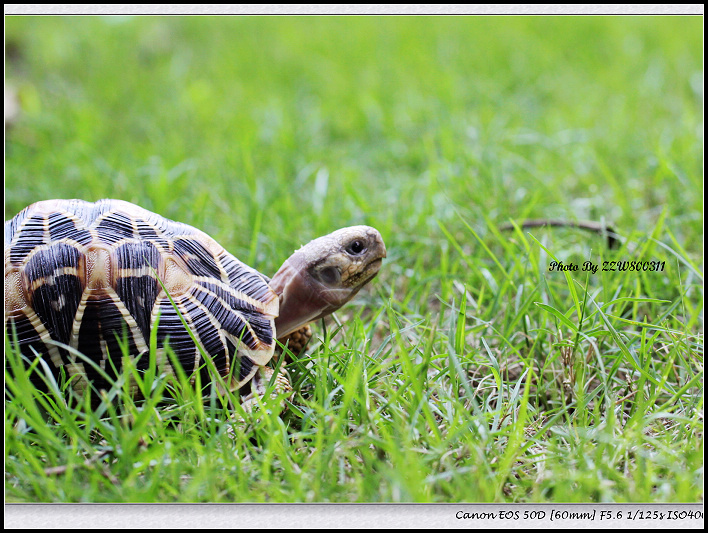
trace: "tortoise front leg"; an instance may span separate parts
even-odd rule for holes
[[[227,431],[231,438],[235,438],[236,431],[244,432],[248,424],[248,420],[251,420],[251,413],[257,412],[262,406],[265,401],[268,385],[275,371],[269,367],[261,367],[257,372],[251,382],[251,392],[247,395],[242,397],[241,402],[241,406],[247,414],[247,418],[245,418],[238,413],[232,413]],[[284,408],[286,398],[292,395],[293,391],[286,368],[281,367],[278,372],[270,396],[271,399],[277,401],[277,408],[280,413]]]
[[[251,393],[242,398],[241,406],[247,413],[251,413],[257,404],[264,401],[268,385],[274,373],[273,369],[269,367],[261,367],[257,372],[251,382]],[[289,398],[293,391],[286,368],[282,367],[278,371],[270,398],[275,400],[280,399],[282,407],[286,394]]]

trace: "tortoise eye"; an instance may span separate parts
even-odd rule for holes
[[[366,247],[364,242],[360,240],[355,240],[347,246],[346,250],[349,254],[354,255],[359,255],[366,251]]]

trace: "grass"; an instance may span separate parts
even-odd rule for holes
[[[124,375],[99,410],[72,407],[61,390],[40,395],[22,376],[6,377],[5,442],[6,502],[697,502],[703,499],[703,343],[702,20],[697,17],[358,17],[354,18],[244,17],[6,17],[6,81],[17,89],[23,113],[6,133],[5,220],[31,202],[49,198],[121,198],[205,230],[238,257],[270,276],[301,243],[345,225],[367,223],[380,229],[390,254],[371,286],[317,330],[306,355],[288,366],[295,392],[282,413],[272,404],[232,439],[227,432],[233,399],[210,393],[203,401],[189,386],[160,375],[145,380],[142,402],[127,394]],[[609,222],[623,238],[619,250],[609,250],[601,236],[564,228],[500,231],[502,224],[533,217]],[[602,270],[603,261],[662,261],[662,271]],[[548,271],[552,260],[582,266],[586,260],[600,267],[597,271]],[[164,389],[177,399],[165,402]]]

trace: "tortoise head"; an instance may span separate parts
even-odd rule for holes
[[[289,257],[270,281],[271,288],[278,294],[280,303],[280,314],[275,320],[277,336],[281,338],[313,321],[333,313],[353,297],[361,288],[375,277],[386,254],[386,249],[380,234],[376,229],[366,226],[351,226],[319,238],[302,247]]]

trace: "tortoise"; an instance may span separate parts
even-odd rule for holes
[[[244,409],[250,410],[274,373],[266,364],[272,359],[279,339],[282,345],[295,338],[300,345],[311,336],[308,324],[337,310],[375,277],[387,252],[379,231],[369,226],[346,227],[319,238],[295,251],[271,279],[238,260],[207,234],[188,225],[168,219],[126,201],[105,199],[92,203],[81,200],[46,200],[30,205],[5,224],[5,324],[8,337],[20,350],[26,365],[39,356],[58,380],[63,369],[78,394],[90,386],[93,393],[111,387],[107,377],[115,378],[123,366],[121,345],[126,346],[139,371],[148,367],[149,357],[138,357],[148,352],[153,335],[159,371],[175,374],[175,359],[194,382],[197,371],[204,386],[212,381],[203,357],[208,356],[230,390],[240,392]],[[291,392],[286,370],[281,369],[276,377],[276,392]],[[165,357],[165,348],[168,343],[176,358]],[[34,373],[33,383],[40,387],[43,380]]]

